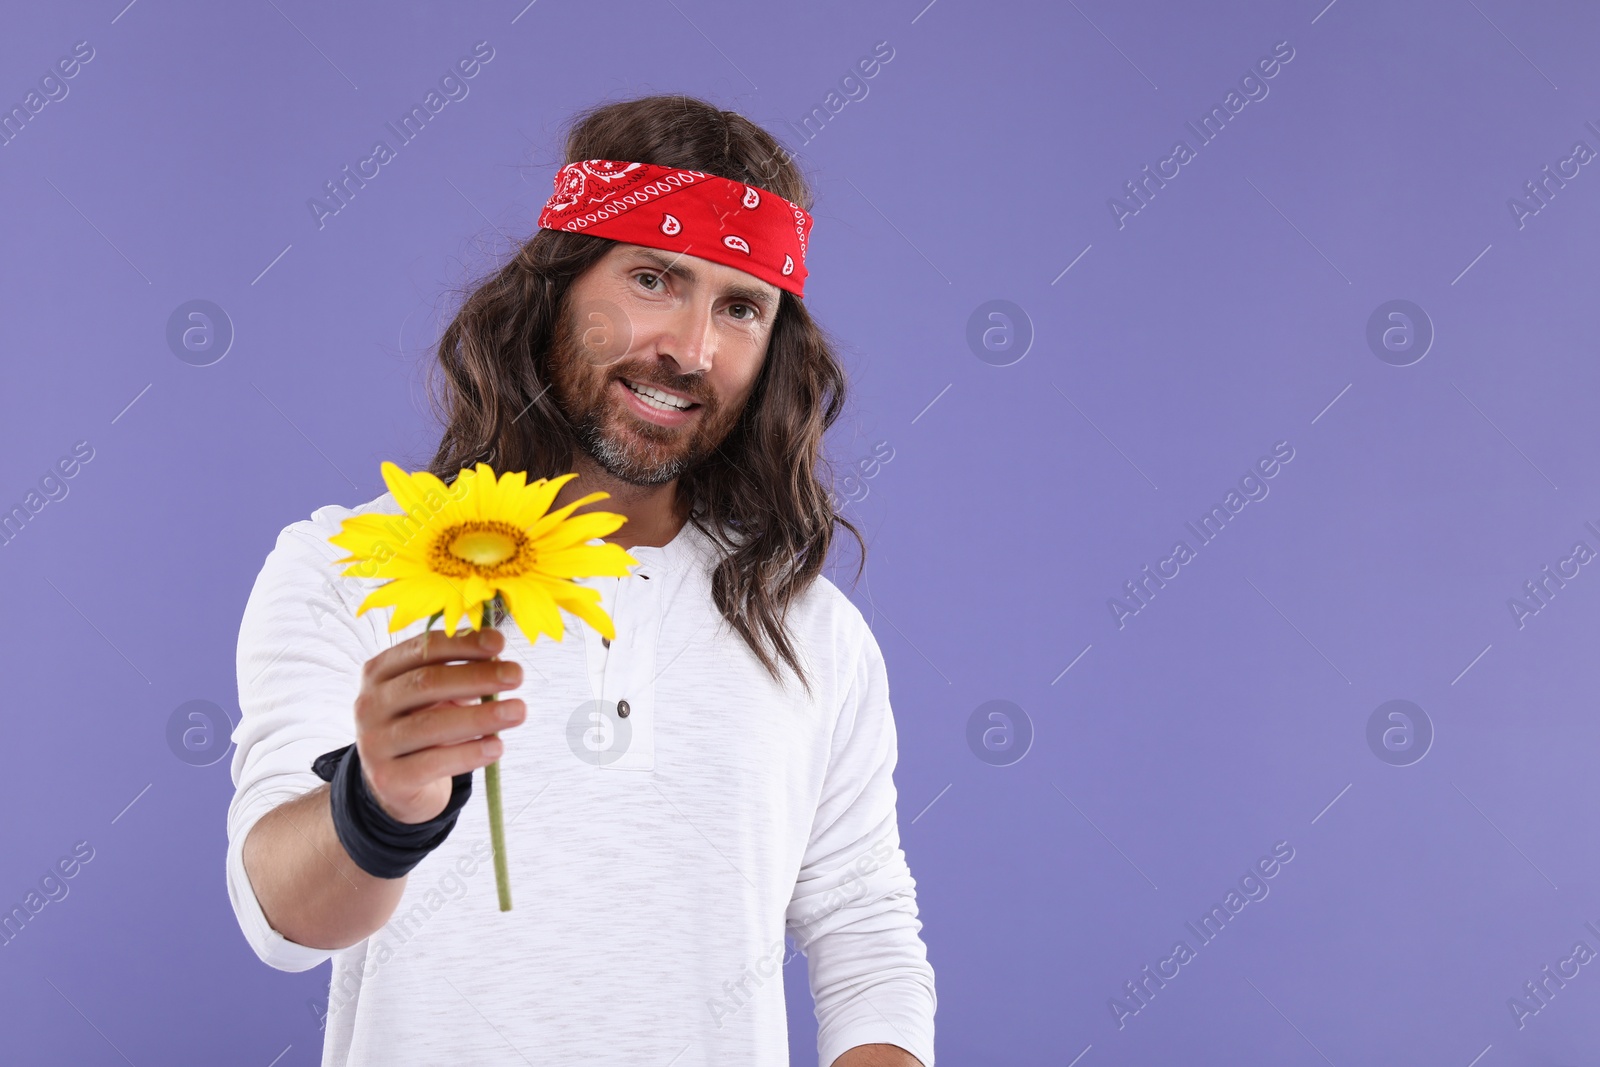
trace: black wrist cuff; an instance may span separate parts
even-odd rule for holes
[[[393,879],[406,875],[447,838],[472,791],[472,772],[454,776],[452,795],[444,810],[436,818],[420,824],[401,823],[386,813],[370,793],[361,770],[357,746],[352,744],[317,757],[311,768],[320,778],[331,783],[330,800],[333,824],[340,842],[355,864],[376,877]]]

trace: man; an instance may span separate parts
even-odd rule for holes
[[[675,95],[598,106],[575,122],[538,233],[468,298],[439,344],[446,430],[431,468],[446,483],[477,461],[543,478],[576,471],[552,507],[602,489],[611,495],[592,507],[628,516],[613,540],[641,562],[626,578],[588,578],[617,629],[614,641],[568,615],[564,639],[530,645],[517,629],[425,633],[423,621],[391,634],[381,612],[354,614],[377,581],[343,576],[330,537],[352,513],[393,513],[397,538],[417,530],[389,493],[353,509],[330,505],[283,529],[254,586],[242,620],[227,876],[234,911],[254,951],[271,966],[297,972],[333,959],[323,1064],[583,1064],[770,1067],[789,1063],[782,972],[786,933],[807,957],[823,1067],[932,1067],[935,990],[896,817],[896,736],[882,654],[860,611],[819,572],[836,522],[855,534],[820,476],[822,435],[841,410],[845,380],[829,343],[802,306],[810,195],[800,174],[772,137],[746,119]],[[497,910],[483,796],[471,793],[472,771],[499,760],[513,910]]]

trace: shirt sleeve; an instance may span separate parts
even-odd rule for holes
[[[347,597],[357,583],[340,575],[342,550],[326,541],[327,533],[311,520],[292,524],[281,532],[256,579],[241,620],[236,658],[240,721],[234,730],[231,774],[235,789],[227,814],[226,882],[233,909],[248,943],[262,961],[279,970],[303,972],[333,957],[338,950],[308,947],[288,940],[267,921],[243,863],[243,844],[252,827],[265,813],[323,783],[310,767],[317,755],[355,742],[353,707],[364,662],[379,651],[374,631],[365,619],[357,619]]]
[[[798,949],[807,956],[809,982],[818,1022],[819,1065],[830,1067],[837,1057],[858,1044],[889,1043],[907,1050],[926,1067],[934,1067],[935,978],[921,937],[914,881],[900,846],[892,773],[897,761],[897,738],[883,657],[864,618],[859,625],[861,652],[835,727],[829,763],[811,835],[786,914],[786,925]]]

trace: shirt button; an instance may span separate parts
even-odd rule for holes
[[[604,647],[608,649],[611,642],[610,638],[602,637],[602,642]]]
[[[631,709],[627,700],[620,700],[617,706],[617,710],[619,717],[628,717]]]

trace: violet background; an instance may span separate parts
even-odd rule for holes
[[[95,455],[0,553],[7,773],[0,775],[0,906],[9,909],[80,839],[96,855],[0,954],[0,1062],[34,1064],[317,1064],[329,967],[288,975],[260,965],[237,930],[223,882],[227,723],[204,767],[177,758],[166,732],[175,708],[202,699],[237,717],[234,651],[240,609],[278,529],[322,506],[378,496],[382,458],[419,466],[435,445],[420,378],[459,288],[527,234],[549,190],[565,118],[597,100],[681,90],[766,124],[799,157],[818,193],[807,304],[847,346],[852,406],[829,440],[849,513],[872,537],[865,579],[852,587],[853,549],[829,572],[869,617],[887,658],[900,741],[900,822],[937,978],[940,1064],[1593,1064],[1600,1041],[1600,966],[1585,966],[1520,1029],[1507,1003],[1600,925],[1595,703],[1600,582],[1585,566],[1520,628],[1507,602],[1600,525],[1594,295],[1600,178],[1588,164],[1520,228],[1507,202],[1581,140],[1600,150],[1599,12],[1580,2],[1039,3],[565,4],[94,3],[9,5],[0,37],[0,103],[9,108],[81,39],[96,55],[0,154],[0,508],[10,509],[81,439]],[[495,58],[321,230],[306,203],[481,40]],[[1121,629],[1106,605],[1280,440],[1295,450],[1268,487]],[[1107,204],[1283,40],[1295,54],[1212,143],[1120,228]],[[206,367],[179,360],[165,339],[169,315],[194,298],[219,304],[236,333],[228,354]],[[1368,316],[1394,298],[1420,304],[1437,336],[1423,359],[1395,367],[1367,345]],[[1367,720],[1393,698],[1420,705],[1436,735],[1422,760],[1396,767],[1368,747]],[[1280,840],[1295,856],[1208,946],[1185,930]],[[1121,1029],[1107,1003],[1182,937],[1198,955]],[[969,318],[994,299],[1013,301],[1034,338],[1024,357],[968,345]],[[809,141],[794,126],[881,40],[894,55]],[[996,699],[1016,704],[1015,763],[985,763],[968,724]],[[803,957],[786,967],[794,1063],[816,1062]]]

